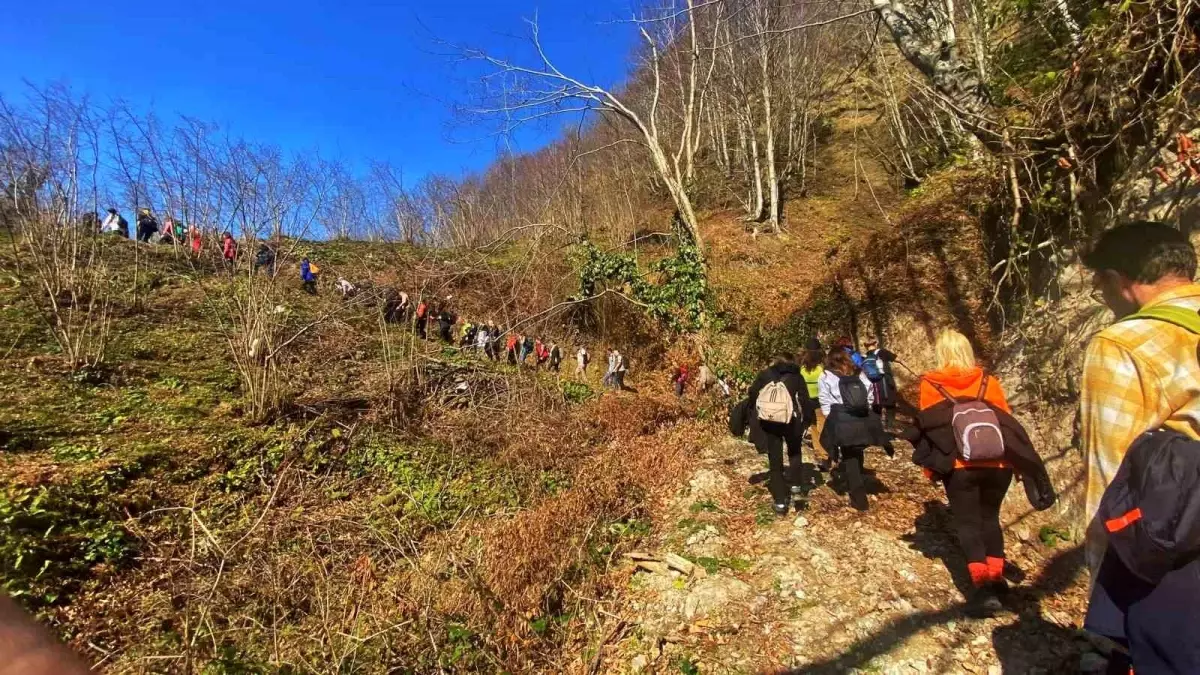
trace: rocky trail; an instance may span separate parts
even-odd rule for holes
[[[606,662],[606,670],[631,672],[734,673],[1048,673],[1079,672],[1084,644],[1077,635],[1084,599],[1078,583],[1081,551],[1033,529],[1027,521],[1028,505],[1019,484],[1010,491],[1004,508],[1009,559],[1025,576],[1010,590],[1005,612],[989,620],[972,619],[964,613],[965,567],[952,532],[942,489],[926,481],[909,459],[910,447],[900,443],[893,462],[875,448],[868,452],[871,511],[861,514],[851,509],[842,488],[826,474],[787,517],[774,516],[764,484],[752,484],[751,477],[766,470],[766,460],[746,441],[728,439],[702,449],[687,488],[668,508],[666,531],[629,560],[630,587],[622,613],[628,626]],[[672,554],[685,558],[674,566],[658,562]],[[1083,668],[1091,669],[1090,655],[1085,654]]]

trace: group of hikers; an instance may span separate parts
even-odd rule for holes
[[[1184,232],[1163,223],[1140,221],[1108,229],[1082,260],[1094,274],[1094,292],[1118,320],[1092,338],[1085,353],[1079,405],[1080,443],[1085,465],[1086,558],[1092,589],[1085,626],[1092,641],[1109,654],[1108,673],[1200,673],[1200,286],[1193,281],[1197,267],[1196,252]],[[944,330],[935,338],[935,367],[917,377],[915,405],[900,396],[891,370],[902,361],[870,340],[859,353],[844,337],[827,350],[811,339],[799,359],[786,352],[756,378],[745,399],[731,410],[730,429],[737,437],[749,430],[751,440],[768,459],[768,485],[777,515],[787,514],[790,498],[806,491],[800,442],[810,429],[818,470],[840,472],[854,509],[869,509],[862,473],[865,448],[876,446],[893,458],[892,441],[900,437],[913,445],[912,460],[929,480],[942,484],[972,589],[967,609],[976,616],[990,616],[1004,607],[1009,580],[1020,575],[1006,560],[1001,507],[1014,479],[1019,480],[1033,510],[1047,510],[1058,500],[1051,479],[1028,433],[1016,419],[999,377],[980,366],[969,338],[956,330]],[[896,409],[910,420],[897,425]]]
[[[143,243],[172,245],[177,244],[189,246],[194,255],[199,256],[204,249],[204,233],[194,224],[187,224],[168,215],[161,225],[149,208],[140,208],[138,212],[136,223],[136,240]],[[129,239],[130,235],[129,223],[115,208],[109,208],[102,221],[94,212],[87,220],[93,223],[98,233],[104,235],[111,235]],[[219,249],[224,261],[230,264],[236,261],[238,249],[237,241],[229,231],[222,233]]]

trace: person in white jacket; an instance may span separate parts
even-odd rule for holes
[[[841,376],[826,368],[818,380],[818,399],[823,414],[827,419],[834,404],[843,404],[840,385]],[[868,404],[873,406],[874,400],[874,392],[870,382],[865,373],[859,371],[858,376],[866,388]]]
[[[824,371],[818,381],[818,399],[821,409],[827,420],[820,440],[846,481],[851,505],[862,512],[869,508],[865,483],[862,472],[866,446],[880,445],[890,452],[891,443],[884,431],[878,416],[870,412],[874,394],[870,380],[854,364],[846,350],[836,347],[827,356]],[[845,399],[846,395],[859,400],[848,403]],[[821,469],[829,470],[828,464]]]

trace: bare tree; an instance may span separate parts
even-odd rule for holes
[[[3,221],[10,234],[18,278],[23,292],[49,330],[71,370],[94,369],[103,364],[110,334],[113,287],[103,245],[98,239],[97,176],[100,164],[100,127],[86,99],[78,99],[65,87],[31,88],[27,105],[20,107],[0,97],[0,186],[4,195]]]
[[[633,22],[643,40],[644,96],[632,96],[633,86],[626,94],[586,82],[561,70],[545,52],[536,20],[529,22],[536,61],[526,64],[473,49],[462,50],[469,56],[487,64],[493,71],[484,78],[485,98],[498,104],[483,107],[476,112],[503,117],[507,130],[513,126],[560,114],[594,112],[604,116],[612,116],[627,124],[647,153],[658,177],[673,202],[686,235],[703,251],[703,240],[689,189],[695,169],[695,154],[702,136],[699,120],[714,57],[712,50],[703,48],[697,17],[702,12],[720,12],[720,3],[696,4],[695,0],[686,0],[681,7],[669,2],[652,16],[639,18]],[[681,106],[674,109],[667,100],[674,93]]]

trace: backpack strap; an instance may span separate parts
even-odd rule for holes
[[[1200,313],[1183,307],[1167,304],[1161,304],[1143,309],[1132,315],[1125,317],[1122,321],[1145,319],[1162,321],[1176,326],[1195,334],[1200,334]]]
[[[955,397],[950,395],[948,391],[942,386],[927,378],[921,378],[935,388],[946,400],[957,405],[958,401]]]
[[[980,388],[976,398],[980,401],[984,401],[986,399],[984,397],[989,380],[989,375],[985,372],[982,376]]]

